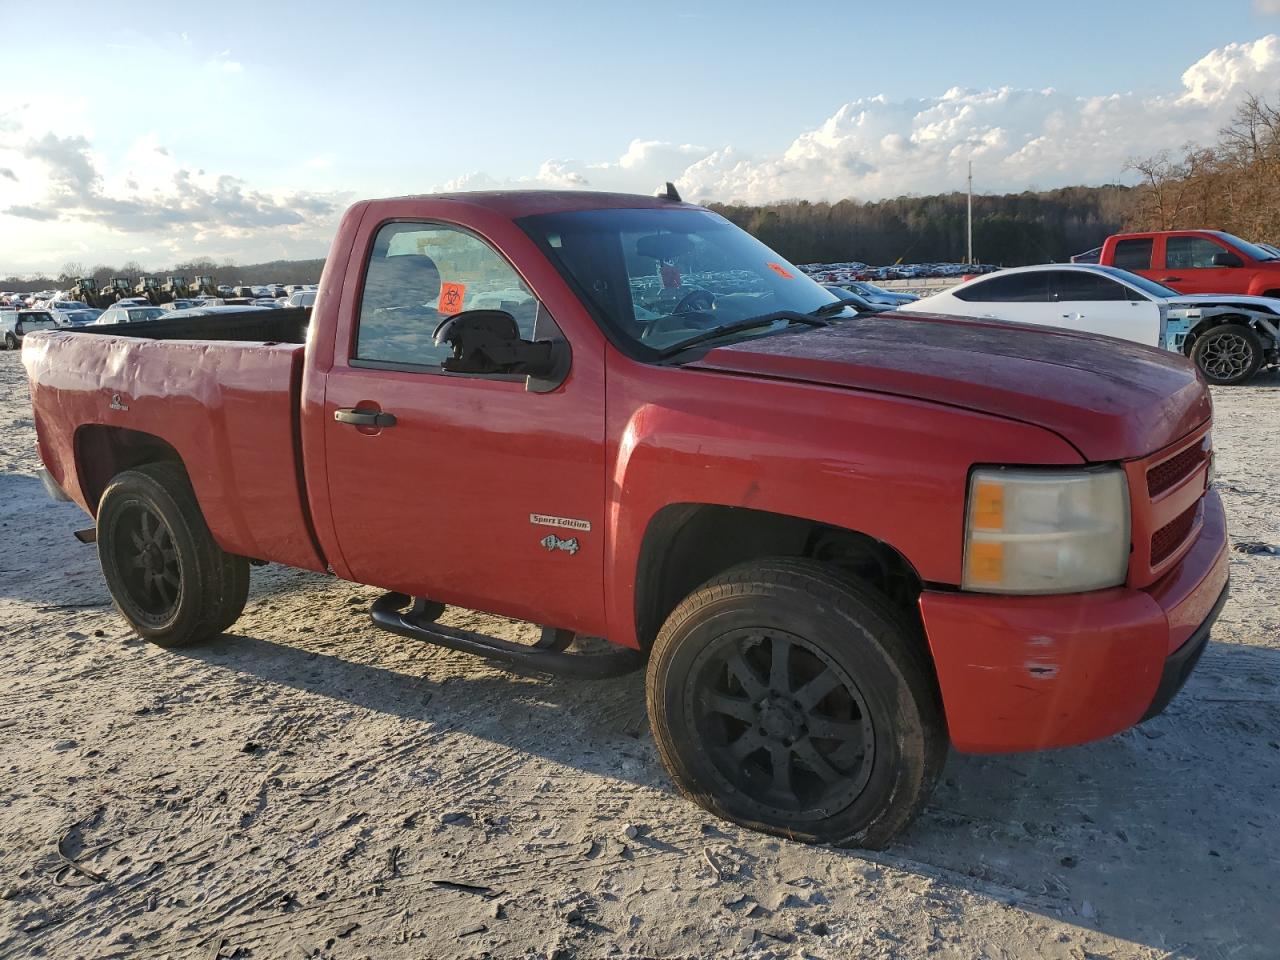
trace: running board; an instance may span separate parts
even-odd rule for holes
[[[390,592],[375,600],[371,608],[371,618],[377,627],[402,636],[505,662],[552,675],[585,678],[605,678],[623,675],[643,667],[646,658],[639,650],[618,647],[606,654],[581,654],[564,652],[575,635],[570,631],[545,627],[538,643],[534,645],[516,643],[435,623],[443,607],[436,602],[412,598],[402,593]],[[411,604],[414,608],[407,614],[400,611]]]

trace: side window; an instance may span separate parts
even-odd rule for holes
[[[1154,242],[1152,238],[1141,238],[1116,241],[1114,253],[1114,267],[1134,271],[1151,269],[1152,254]]]
[[[1120,284],[1110,279],[1085,270],[1065,271],[1053,271],[1053,280],[1057,301],[1124,301],[1128,299],[1127,289]]]
[[[1045,302],[1050,300],[1048,278],[1048,271],[1030,271],[1023,273],[1008,274],[993,277],[954,293],[958,299],[973,302]]]
[[[1171,236],[1166,239],[1166,269],[1187,269],[1214,268],[1213,257],[1218,254],[1228,252],[1224,247],[1206,238],[1191,236]]]
[[[442,224],[392,223],[384,225],[376,236],[367,266],[357,321],[357,342],[353,360],[406,364],[437,370],[451,351],[449,346],[433,344],[434,329],[449,315],[472,309],[502,309],[513,315],[524,338],[531,340],[539,304],[509,263],[488,244],[466,230]]]

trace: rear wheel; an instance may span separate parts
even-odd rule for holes
[[[945,760],[947,737],[935,683],[923,653],[918,628],[878,593],[844,581],[814,562],[778,558],[738,566],[695,591],[670,615],[654,645],[648,671],[648,712],[661,756],[681,792],[711,812],[745,826],[811,842],[882,847],[910,822],[928,799]]]
[[[1196,340],[1191,352],[1191,357],[1208,381],[1213,384],[1228,385],[1243,383],[1254,376],[1263,363],[1264,352],[1261,340],[1251,328],[1240,324],[1223,324],[1208,330]]]
[[[163,647],[176,647],[198,642],[231,627],[246,603],[249,581],[248,560],[222,552],[211,535],[184,470],[177,464],[162,461],[121,473],[113,479],[102,496],[97,517],[98,551],[103,573],[116,606],[140,636]]]

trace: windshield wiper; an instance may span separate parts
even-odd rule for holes
[[[725,336],[773,324],[781,320],[813,327],[829,326],[829,322],[814,315],[785,310],[746,319],[718,328],[707,330],[692,337],[663,349],[658,354],[658,359],[666,359],[690,348]]]
[[[838,313],[847,308],[853,309],[857,313],[869,312],[859,300],[851,299],[843,299],[824,304],[809,312],[808,316],[819,318]]]

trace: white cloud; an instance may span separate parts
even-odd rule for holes
[[[962,188],[970,159],[980,190],[999,191],[1123,180],[1127,161],[1191,141],[1212,139],[1246,91],[1270,92],[1280,85],[1280,38],[1270,35],[1252,42],[1231,44],[1210,52],[1182,73],[1180,88],[1153,97],[1121,92],[1104,96],[1077,97],[1061,90],[1005,87],[981,90],[955,87],[928,99],[892,100],[883,95],[862,97],[844,104],[816,128],[803,132],[771,155],[751,156],[728,144],[715,149],[636,138],[616,161],[584,163],[562,158],[545,162],[535,174],[497,179],[480,170],[454,181],[449,188],[563,186],[650,191],[666,179],[674,179],[687,199],[762,202],[783,199],[874,199],[910,193],[933,193]]]
[[[347,193],[255,188],[232,174],[207,172],[184,163],[151,132],[138,137],[110,163],[96,152],[88,135],[63,135],[39,127],[25,108],[0,113],[0,237],[21,239],[4,252],[0,272],[56,267],[70,248],[94,249],[96,259],[114,262],[147,249],[171,251],[163,255],[228,257],[297,255],[319,255],[327,244],[339,214],[351,198]]]
[[[243,72],[243,66],[241,62],[231,59],[231,50],[224,50],[205,62],[205,67],[213,71],[228,74],[239,74]]]

